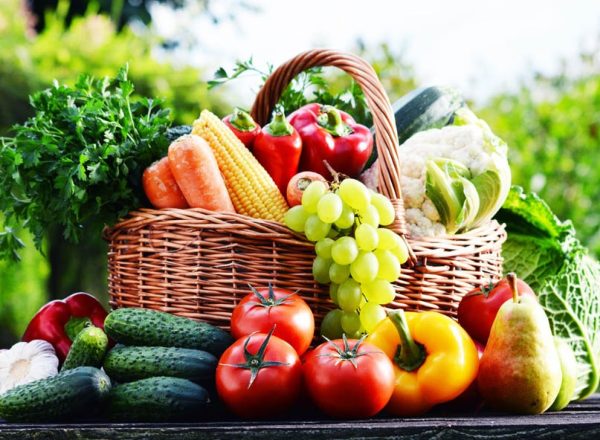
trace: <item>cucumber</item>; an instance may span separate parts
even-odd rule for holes
[[[116,382],[128,382],[155,376],[161,376],[176,377],[198,382],[206,381],[214,377],[215,372],[218,361],[214,355],[204,351],[191,349],[168,347],[136,347],[118,346],[109,351],[104,361],[104,371]]]
[[[173,141],[182,136],[190,134],[193,128],[189,125],[180,125],[182,126],[177,126],[168,128],[166,131],[166,137],[169,143],[173,142]]]
[[[205,410],[209,403],[209,394],[204,388],[186,379],[166,377],[154,377],[117,385],[111,390],[105,412],[106,417],[112,420],[143,421],[169,421],[194,418],[198,418]]]
[[[233,338],[225,331],[209,324],[153,310],[136,308],[122,308],[114,311],[107,316],[104,325],[104,329],[108,336],[117,342],[125,345],[174,347],[195,349],[207,351],[216,356],[220,356],[228,346],[233,343]]]
[[[105,333],[99,327],[91,326],[83,329],[75,338],[66,358],[61,371],[67,370],[82,366],[101,367],[108,345],[108,339]]]
[[[25,421],[36,422],[66,419],[79,414],[85,413],[89,414],[103,400],[107,397],[111,387],[111,383],[109,377],[99,369],[91,367],[80,367],[62,372],[55,376],[35,381],[12,389],[0,396],[0,418],[10,421]]]

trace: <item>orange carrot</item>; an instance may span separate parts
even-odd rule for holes
[[[144,170],[142,181],[145,193],[148,199],[155,208],[188,208],[189,206],[174,177],[170,169],[169,164],[168,157],[165,157],[160,160],[155,162]]]
[[[202,208],[215,211],[235,212],[234,208],[213,152],[205,140],[195,135],[185,135],[172,142],[168,151],[169,165],[177,183],[188,203],[193,208]]]

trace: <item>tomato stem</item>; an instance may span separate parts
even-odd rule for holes
[[[412,371],[418,369],[424,362],[426,358],[426,352],[423,346],[414,340],[410,332],[404,311],[400,309],[390,313],[388,316],[396,328],[400,337],[401,343],[397,348],[394,358],[395,363],[402,369],[406,371]]]

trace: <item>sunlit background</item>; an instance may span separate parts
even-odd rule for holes
[[[49,1],[0,0],[0,134],[7,134],[11,125],[25,120],[30,114],[27,97],[57,79],[71,84],[80,72],[110,76],[128,61],[132,78],[140,95],[163,97],[174,111],[175,123],[190,123],[203,107],[225,115],[234,105],[248,108],[260,84],[260,74],[249,75],[209,91],[205,83],[221,65],[231,74],[236,61],[252,60],[256,68],[265,71],[299,52],[314,47],[329,47],[355,52],[372,62],[392,100],[420,85],[440,84],[458,87],[475,109],[509,145],[514,183],[538,192],[562,219],[571,219],[593,256],[600,257],[600,182],[598,126],[600,122],[600,1],[584,0],[561,2],[507,0],[500,2],[422,0],[418,2],[370,0],[364,1],[187,0]],[[99,236],[91,235],[77,246],[63,242],[60,228],[47,232],[44,256],[29,241],[20,263],[0,262],[0,347],[18,339],[33,312],[50,298],[60,298],[75,291],[89,291],[106,301],[106,247]],[[332,84],[346,84],[338,71],[328,72]]]

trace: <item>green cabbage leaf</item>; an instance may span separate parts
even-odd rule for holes
[[[575,236],[575,230],[570,221],[562,222],[552,212],[546,203],[534,193],[524,193],[521,187],[512,187],[504,204],[496,216],[497,220],[506,224],[508,238],[502,249],[505,273],[514,272],[528,283],[537,294],[541,305],[544,307],[554,334],[565,339],[574,351],[577,361],[577,386],[573,399],[582,399],[593,393],[599,386],[600,348],[600,264],[587,255],[587,251]]]

